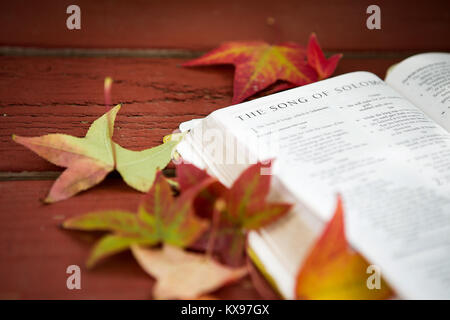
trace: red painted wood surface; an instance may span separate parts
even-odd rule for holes
[[[450,2],[446,0],[423,0],[419,1],[403,0],[389,1],[353,0],[302,0],[275,1],[271,0],[186,1],[172,0],[159,1],[129,0],[77,0],[41,0],[38,5],[32,0],[0,1],[0,14],[2,25],[0,29],[0,44],[18,46],[69,47],[103,48],[107,47],[130,48],[183,48],[206,50],[226,40],[252,40],[283,41],[290,40],[304,43],[311,32],[315,31],[326,50],[444,50],[450,48],[449,35],[449,22]],[[381,7],[383,29],[376,31],[366,29],[366,7],[375,3]],[[80,31],[71,31],[66,28],[66,7],[72,4],[80,5],[83,24]],[[274,25],[267,24],[270,19],[275,21]]]
[[[44,205],[38,200],[45,196],[53,181],[0,181],[0,227],[0,299],[149,299],[154,281],[140,268],[128,252],[106,260],[90,271],[84,267],[90,249],[99,236],[87,233],[62,230],[59,226],[63,220],[75,215],[109,208],[135,211],[142,195],[127,186],[119,179],[108,179],[91,192],[85,192],[74,198],[51,205]],[[243,282],[220,290],[215,295],[222,298],[233,299],[255,299],[259,297],[251,285],[250,281],[247,277]],[[81,266],[81,290],[68,290],[66,286],[66,267],[73,264]]]
[[[112,76],[115,80],[112,93],[114,103],[123,103],[124,106],[117,117],[114,137],[117,142],[128,148],[138,150],[154,146],[160,143],[163,136],[178,128],[179,123],[194,118],[203,117],[216,109],[229,105],[231,101],[233,71],[232,67],[185,68],[179,66],[186,59],[110,58],[72,58],[0,57],[0,110],[0,171],[44,171],[59,170],[57,167],[40,158],[22,146],[12,142],[11,134],[34,136],[52,133],[63,133],[83,137],[92,121],[105,112],[103,93],[103,80],[105,76]],[[379,77],[383,78],[388,67],[393,64],[399,62],[401,58],[378,59],[374,58],[364,59],[344,58],[335,74],[364,70],[376,73]]]
[[[0,55],[0,126],[0,299],[94,299],[146,299],[151,298],[152,279],[140,269],[128,252],[108,259],[92,270],[84,269],[84,263],[98,235],[60,230],[59,225],[66,218],[89,211],[116,208],[134,210],[142,194],[131,189],[115,174],[110,175],[102,184],[71,199],[51,205],[43,205],[40,201],[46,194],[61,168],[52,165],[11,140],[11,133],[30,136],[59,132],[79,136],[84,135],[91,122],[106,111],[103,102],[103,78],[109,75],[115,80],[112,93],[114,103],[125,103],[116,121],[114,139],[125,147],[136,150],[150,147],[160,143],[163,136],[177,128],[180,122],[205,115],[218,108],[229,105],[231,100],[233,67],[183,68],[179,65],[202,50],[207,50],[226,40],[258,40],[276,41],[293,40],[305,44],[311,31],[315,31],[324,48],[345,53],[336,74],[365,70],[384,78],[386,69],[404,58],[412,51],[449,50],[450,6],[448,1],[378,1],[382,11],[382,30],[370,31],[365,27],[366,8],[373,1],[297,1],[239,1],[158,1],[118,0],[76,1],[82,11],[82,30],[70,31],[65,28],[66,7],[75,2],[67,0],[48,1],[0,1]],[[222,289],[213,294],[221,298],[259,298],[256,292],[247,278],[243,283]],[[82,291],[71,291],[66,288],[66,267],[72,264],[82,265]],[[89,48],[162,48],[145,52],[146,58],[137,58],[138,51],[119,53],[127,57],[105,57],[115,50],[94,51]],[[88,48],[82,51],[56,51],[57,56],[46,48]],[[39,47],[43,50],[7,48],[11,46]]]

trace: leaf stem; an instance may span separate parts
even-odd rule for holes
[[[218,199],[215,204],[213,212],[212,223],[211,232],[209,237],[208,240],[206,252],[207,257],[211,257],[213,253],[216,237],[217,239],[217,232],[219,225],[220,221],[220,217],[226,205],[223,199]]]

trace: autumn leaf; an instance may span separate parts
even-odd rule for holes
[[[215,202],[219,198],[226,192],[227,188],[218,181],[214,179],[201,190],[200,189],[194,201],[194,207],[197,214],[201,217],[208,218],[212,218]],[[182,161],[176,165],[177,180],[179,187],[181,193],[185,192],[191,188],[200,184],[209,179],[213,179],[205,170],[200,169],[193,165]]]
[[[197,195],[202,201],[208,204],[203,205],[201,210],[214,206],[223,214],[223,218],[234,225],[241,227],[247,230],[256,230],[273,221],[279,218],[289,211],[292,205],[284,203],[267,203],[266,200],[270,190],[271,174],[261,174],[262,170],[270,171],[271,165],[264,165],[260,161],[244,170],[229,189],[216,180],[206,184],[204,188],[199,191]],[[179,186],[182,193],[199,184],[208,179],[212,179],[205,170],[199,169],[191,164],[187,164],[181,163],[176,166]],[[212,216],[209,214],[199,214],[203,216]]]
[[[199,58],[186,62],[182,66],[203,66],[221,64],[231,64],[235,66],[234,82],[233,104],[239,103],[279,81],[282,81],[267,92],[272,93],[307,84],[329,77],[334,71],[342,55],[335,55],[330,58],[326,59],[317,41],[316,35],[313,33],[310,37],[307,49],[295,43],[290,42],[274,45],[270,45],[264,42],[227,42]]]
[[[178,142],[174,139],[156,147],[140,151],[128,150],[115,143],[112,139],[115,117],[122,106],[118,105],[92,123],[85,137],[79,138],[64,134],[50,134],[38,137],[24,137],[13,135],[13,140],[23,145],[55,165],[67,168],[58,178],[53,185],[48,195],[44,201],[50,203],[66,199],[101,182],[108,173],[116,169],[128,185],[142,192],[146,192],[152,186],[157,168],[162,169],[170,162],[172,153]]]
[[[265,167],[259,162],[250,166],[244,171],[240,175],[233,184],[224,197],[226,204],[226,219],[235,225],[237,225],[247,230],[256,230],[280,218],[290,210],[292,204],[280,203],[270,203],[265,202],[270,190],[271,178],[271,174],[262,174],[263,168],[270,171],[270,167]]]
[[[384,280],[381,278],[381,288],[369,290],[367,286],[367,280],[369,276],[366,271],[369,264],[360,254],[351,248],[346,239],[344,229],[344,214],[342,202],[340,197],[338,197],[337,207],[333,217],[316,243],[307,257],[297,276],[296,282],[295,295],[297,299],[384,299],[388,298],[392,295],[392,291]]]
[[[336,68],[339,61],[342,57],[342,54],[336,54],[332,56],[328,59],[326,59],[323,52],[320,47],[316,36],[314,32],[310,37],[307,49],[307,57],[309,65],[313,67],[316,71],[318,75],[318,80],[321,80],[327,78],[332,75]]]
[[[164,245],[162,249],[147,249],[137,246],[132,246],[132,251],[134,256],[142,268],[149,274],[157,280],[153,292],[154,299],[194,299],[210,292],[214,291],[227,284],[237,281],[247,274],[247,267],[239,268],[231,268],[220,264],[203,254],[187,252],[175,247],[168,245]]]
[[[156,177],[155,182],[150,190],[145,196],[139,206],[137,214],[135,213],[117,210],[111,210],[89,213],[66,220],[63,224],[63,228],[86,231],[108,231],[112,233],[101,238],[94,248],[87,262],[88,267],[92,267],[101,259],[130,248],[133,244],[148,245],[153,245],[164,243],[180,247],[185,247],[196,241],[201,234],[208,228],[208,222],[193,215],[192,202],[196,193],[205,185],[201,184],[178,197],[174,199],[169,184],[159,171]]]
[[[306,62],[306,52],[305,48],[297,44],[289,42],[277,45],[270,45],[264,42],[226,42],[214,50],[197,59],[184,63],[183,66],[200,66],[220,64],[231,64],[235,66],[233,104],[241,102],[256,93],[264,89],[279,80],[284,80],[299,86],[317,81],[317,72]]]
[[[224,186],[218,181],[211,182],[198,192],[194,203],[200,204],[195,207],[197,215],[211,220],[210,230],[203,235],[193,247],[197,249],[204,249],[216,252],[220,257],[220,261],[228,265],[237,266],[245,263],[245,251],[247,231],[260,229],[285,215],[291,208],[291,204],[281,203],[268,203],[266,199],[270,190],[271,174],[261,174],[262,170],[270,170],[270,166],[263,167],[263,163],[257,163],[245,169],[229,189]],[[178,180],[181,190],[186,190],[210,178],[206,172],[188,164],[178,164],[177,169]]]

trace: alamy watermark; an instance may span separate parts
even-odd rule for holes
[[[67,278],[66,283],[66,285],[69,290],[73,290],[75,289],[80,290],[81,288],[81,270],[79,266],[77,265],[69,265],[66,270],[66,273],[71,275]]]
[[[366,25],[369,30],[380,29],[381,29],[381,10],[379,6],[377,5],[371,5],[367,7],[366,12],[366,13],[371,15],[366,19]]]
[[[79,6],[77,5],[69,5],[66,10],[66,13],[71,15],[67,17],[66,21],[66,25],[67,29],[72,30],[80,30],[81,28],[81,10]]]
[[[369,265],[366,270],[366,273],[371,275],[367,278],[366,285],[369,290],[380,289],[381,289],[381,269],[379,266],[375,265]]]

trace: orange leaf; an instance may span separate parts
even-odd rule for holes
[[[296,282],[295,295],[297,299],[384,299],[388,298],[392,295],[392,291],[386,283],[381,279],[381,285],[380,289],[368,289],[367,282],[370,274],[365,273],[369,264],[361,255],[353,250],[348,243],[344,231],[344,216],[342,202],[339,196],[337,206],[334,216],[327,226],[319,239],[306,259],[298,274]]]
[[[159,299],[194,299],[203,296],[208,293],[218,289],[223,286],[238,280],[248,273],[246,268],[232,268],[221,265],[203,254],[193,253],[184,251],[176,247],[164,245],[163,249],[147,249],[137,246],[132,246],[132,252],[139,264],[147,273],[156,278],[157,282],[154,288],[154,298]]]
[[[307,49],[307,56],[308,62],[316,71],[318,75],[318,80],[322,80],[332,75],[336,68],[338,63],[342,56],[342,54],[338,54],[334,55],[328,59],[326,59],[323,52],[320,47],[315,34],[313,33],[310,37]]]
[[[311,83],[317,80],[317,75],[313,68],[309,66],[306,60],[306,53],[304,47],[294,43],[285,43],[277,45],[270,45],[264,42],[226,42],[214,50],[197,59],[185,63],[184,66],[196,66],[220,64],[231,64],[235,66],[234,87],[234,92],[232,103],[238,103],[243,101],[254,94],[264,89],[279,80],[288,81],[296,85],[302,85]]]

